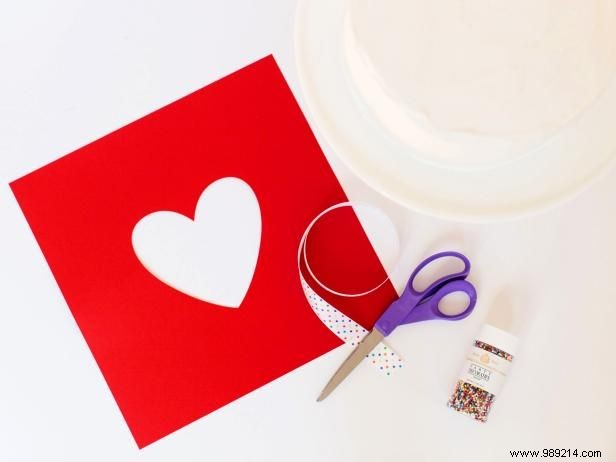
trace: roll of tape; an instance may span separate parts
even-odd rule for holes
[[[345,207],[372,207],[368,205],[349,202],[343,202],[332,206],[319,213],[309,224],[303,234],[299,244],[297,264],[300,281],[308,303],[316,315],[331,332],[344,342],[354,348],[368,334],[368,330],[333,306],[317,294],[302,275],[302,262],[313,281],[326,291],[334,295],[345,297],[361,297],[376,291],[389,281],[388,276],[374,287],[353,293],[346,293],[335,290],[329,287],[321,281],[312,269],[307,258],[306,243],[309,234],[316,223],[325,215],[335,210]],[[371,364],[386,375],[390,375],[403,366],[403,360],[393,349],[384,342],[380,342],[367,356]]]

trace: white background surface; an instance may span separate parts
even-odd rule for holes
[[[602,450],[604,460],[616,460],[616,365],[615,356],[616,242],[616,170],[609,171],[575,199],[544,214],[513,222],[489,225],[466,225],[442,221],[406,211],[381,199],[348,173],[323,142],[323,147],[350,198],[376,201],[399,217],[404,226],[405,257],[409,268],[430,252],[450,246],[462,250],[474,263],[472,275],[481,297],[474,316],[461,323],[427,323],[397,330],[389,341],[407,360],[407,368],[395,377],[382,377],[365,364],[326,401],[316,405],[315,395],[349,350],[340,348],[144,449],[139,452],[80,333],[9,188],[8,182],[273,51],[301,105],[301,94],[294,67],[292,41],[294,2],[288,0],[163,2],[58,0],[6,3],[0,16],[0,461],[370,461],[511,460],[508,450],[554,448]],[[526,325],[515,367],[486,425],[480,425],[444,407],[469,343],[490,309],[509,305],[524,310]],[[400,287],[405,273],[395,280]]]

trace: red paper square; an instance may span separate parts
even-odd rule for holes
[[[267,57],[112,133],[10,184],[67,302],[115,398],[139,447],[145,446],[336,347],[341,343],[318,319],[305,301],[296,270],[297,244],[307,224],[322,208],[347,199],[324,157],[272,56]],[[248,293],[239,309],[221,309],[170,288],[150,274],[137,259],[131,245],[131,230],[144,215],[161,210],[172,210],[192,218],[198,196],[209,183],[226,176],[240,177],[253,188],[261,206],[262,238],[256,270]],[[352,221],[347,237],[358,253],[365,255],[367,281],[385,274],[357,220]],[[370,304],[347,301],[342,309],[351,316],[371,321],[396,294],[390,284]]]

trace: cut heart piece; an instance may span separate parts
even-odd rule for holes
[[[252,188],[243,180],[233,177],[225,177],[210,184],[202,193],[196,205],[194,220],[173,211],[158,211],[145,216],[135,226],[132,233],[132,245],[137,258],[150,273],[166,284],[183,293],[206,302],[230,308],[239,308],[249,288],[255,269],[259,252],[261,233],[261,216],[258,200]]]

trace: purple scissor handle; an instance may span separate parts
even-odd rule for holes
[[[463,319],[470,315],[476,304],[477,295],[474,286],[466,280],[470,270],[470,262],[463,254],[453,251],[448,251],[435,254],[427,258],[418,265],[411,275],[401,296],[390,305],[376,322],[374,328],[384,336],[388,336],[394,329],[400,325],[436,319],[455,321]],[[438,259],[454,257],[464,262],[464,268],[459,272],[450,274],[439,278],[422,291],[417,291],[413,286],[416,277],[427,265]],[[463,292],[469,297],[469,303],[465,310],[455,315],[447,315],[439,310],[439,302],[446,296],[455,292]]]

